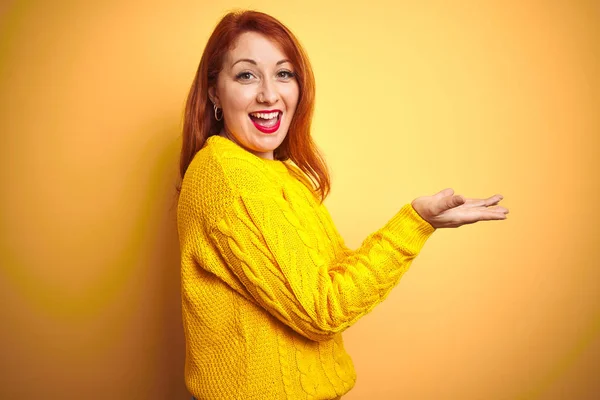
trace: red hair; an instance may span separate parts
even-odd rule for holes
[[[274,152],[274,158],[281,161],[292,160],[310,179],[313,190],[319,194],[321,202],[326,198],[330,190],[330,178],[325,161],[311,137],[310,130],[314,110],[315,90],[314,76],[308,57],[299,42],[289,29],[273,17],[261,12],[250,10],[236,10],[226,14],[216,26],[206,45],[186,103],[183,127],[183,139],[180,160],[180,176],[182,180],[194,156],[203,146],[207,138],[220,132],[224,120],[216,121],[213,108],[208,97],[208,88],[216,85],[218,75],[222,67],[226,52],[233,47],[239,35],[249,31],[260,33],[278,44],[294,66],[299,88],[299,97],[297,106],[286,137]]]

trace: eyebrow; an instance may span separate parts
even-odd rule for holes
[[[257,65],[256,61],[251,59],[244,58],[238,60],[231,65],[231,67],[232,69],[234,65],[240,62],[247,62],[252,64]],[[284,59],[277,62],[276,65],[279,65],[287,62],[291,64],[290,60],[286,59]]]

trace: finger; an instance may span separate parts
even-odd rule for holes
[[[509,210],[501,206],[492,206],[487,208],[488,211],[492,211],[506,214],[509,213]]]
[[[487,212],[485,213],[481,213],[478,219],[478,220],[483,221],[498,220],[502,220],[507,219],[507,215],[504,213]]]
[[[459,195],[454,195],[456,196],[448,196],[442,199],[440,203],[441,203],[440,208],[440,212],[442,212],[461,205],[465,203],[465,200],[463,196]]]
[[[488,207],[494,205],[496,205],[499,201],[503,199],[502,195],[498,194],[485,199],[482,199],[468,198],[466,202],[466,205],[470,207],[480,207],[484,206]]]
[[[443,198],[444,197],[452,195],[454,192],[452,188],[446,188],[439,192],[434,195],[435,196]]]
[[[498,203],[503,199],[503,196],[499,194],[495,194],[497,195],[492,196],[485,200],[486,207],[487,206],[494,205]]]
[[[455,195],[454,197],[453,195],[454,201],[455,206],[459,206],[466,203],[466,199],[464,196],[460,195]]]

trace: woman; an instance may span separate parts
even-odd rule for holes
[[[228,13],[217,26],[207,44],[187,102],[181,156],[182,182],[177,213],[182,262],[182,302],[186,349],[185,379],[188,390],[198,399],[338,399],[354,387],[356,375],[351,358],[345,351],[341,333],[385,299],[436,228],[455,227],[479,221],[504,219],[508,210],[496,205],[502,196],[468,200],[447,189],[434,195],[420,197],[405,205],[379,230],[368,236],[357,251],[346,247],[322,201],[327,196],[330,185],[326,166],[310,136],[315,92],[314,77],[307,57],[294,35],[276,19],[256,11]]]

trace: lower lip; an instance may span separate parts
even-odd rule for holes
[[[267,128],[262,126],[258,124],[249,116],[250,119],[253,123],[256,128],[260,131],[268,134],[273,133],[277,131],[280,125],[282,114],[280,114],[277,118],[279,119],[278,120],[276,124],[272,127]]]

